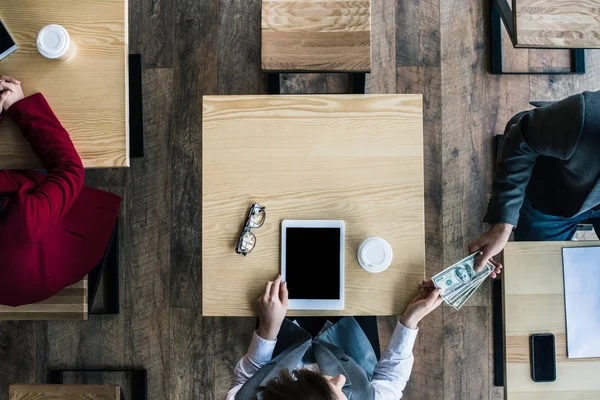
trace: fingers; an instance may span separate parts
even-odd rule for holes
[[[266,284],[265,289],[263,295],[264,298],[268,298],[270,296],[271,290],[273,283],[273,281],[268,281]]]
[[[270,291],[270,297],[274,298],[278,297],[278,294],[280,290],[281,280],[281,275],[278,275],[275,280],[271,286]]]
[[[288,302],[288,297],[289,295],[286,282],[282,282],[280,286],[279,295],[280,300],[283,305],[287,308]]]
[[[7,90],[11,92],[15,92],[16,88],[16,85],[7,81],[0,81],[0,90]]]
[[[0,75],[0,81],[5,81],[18,85],[22,83],[13,77],[6,75]]]
[[[419,285],[420,288],[430,288],[434,287],[433,281],[430,279],[426,280],[423,280]]]
[[[476,272],[477,272],[481,271],[484,266],[486,262],[492,258],[494,254],[491,254],[491,253],[488,247],[486,246],[483,250],[482,254],[480,256],[477,260],[474,267],[475,271]]]
[[[481,237],[478,237],[469,244],[468,247],[469,254],[472,254],[478,251],[482,250],[483,245],[482,242]]]
[[[11,93],[12,92],[7,91],[0,94],[0,111],[2,110],[5,102],[8,98]]]
[[[427,302],[433,303],[438,297],[442,297],[440,295],[441,290],[438,288],[436,288],[430,292],[427,298]]]

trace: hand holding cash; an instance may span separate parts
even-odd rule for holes
[[[440,294],[446,303],[458,310],[462,307],[470,297],[479,287],[488,276],[500,273],[501,264],[487,261],[480,271],[475,272],[475,265],[481,253],[477,252],[451,266],[433,277],[431,283],[425,282],[421,285],[425,287],[432,284],[436,288],[440,288]]]

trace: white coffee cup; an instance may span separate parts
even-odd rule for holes
[[[41,29],[37,37],[36,43],[39,53],[46,58],[54,60],[69,60],[75,53],[75,45],[66,29],[60,25],[52,24],[53,25],[48,25]]]
[[[381,238],[377,237],[369,237],[362,242],[358,249],[357,258],[360,266],[365,270],[372,273],[378,273],[387,269],[391,264],[393,257],[393,252],[391,247],[388,242]]]

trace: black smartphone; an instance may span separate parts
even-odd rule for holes
[[[536,382],[552,382],[556,380],[556,363],[555,342],[555,338],[553,334],[548,333],[546,334],[533,334],[531,337],[530,349],[531,359],[531,372],[532,380]]]

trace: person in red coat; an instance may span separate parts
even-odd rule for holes
[[[25,98],[18,80],[7,76],[0,76],[0,110],[16,124],[47,171],[46,173],[29,170],[0,170],[0,304],[16,306],[38,302],[48,298],[70,285],[82,279],[101,262],[110,240],[116,221],[121,200],[119,196],[92,188],[83,186],[84,178],[83,164],[68,134],[55,115],[42,94],[38,93]]]

